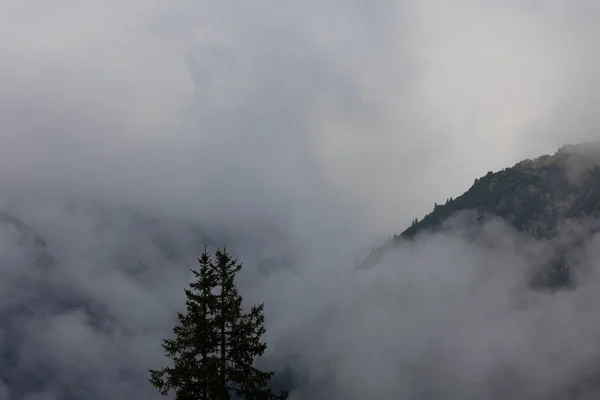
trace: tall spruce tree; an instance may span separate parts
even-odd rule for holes
[[[246,314],[242,309],[242,298],[235,287],[235,277],[243,265],[232,259],[225,248],[216,250],[214,263],[210,254],[205,250],[198,260],[200,266],[198,270],[191,270],[196,279],[185,292],[187,313],[178,313],[179,324],[173,328],[174,338],[163,340],[163,347],[168,357],[172,359],[173,365],[159,370],[150,370],[150,381],[164,396],[173,390],[176,400],[219,400],[242,399],[248,400],[287,399],[288,392],[277,394],[272,392],[268,385],[274,373],[261,371],[254,366],[255,358],[262,355],[266,349],[266,344],[260,340],[265,331],[263,304],[253,306]]]

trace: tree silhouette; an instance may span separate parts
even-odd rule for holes
[[[231,258],[226,249],[215,251],[215,263],[206,249],[198,260],[200,268],[192,271],[196,279],[185,292],[187,313],[178,313],[179,324],[173,328],[174,338],[163,340],[163,347],[168,357],[172,359],[173,365],[157,370],[150,370],[150,381],[164,396],[174,390],[176,400],[228,400],[233,398],[248,400],[287,399],[288,392],[277,394],[273,393],[268,385],[275,372],[263,372],[254,366],[254,359],[263,354],[267,346],[260,339],[265,332],[264,323],[264,304],[255,305],[245,314],[242,309],[242,299],[237,290],[235,283],[236,274],[241,270],[242,264]]]

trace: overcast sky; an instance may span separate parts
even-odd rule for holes
[[[309,216],[321,221],[323,213],[338,222],[352,215],[369,234],[400,231],[413,217],[425,214],[434,202],[463,193],[476,177],[525,158],[552,151],[564,143],[594,138],[598,97],[596,37],[600,6],[594,1],[506,1],[493,5],[483,1],[253,1],[176,1],[28,2],[4,0],[0,3],[0,111],[2,115],[2,179],[62,186],[99,195],[159,202],[167,207],[245,209]]]
[[[272,309],[273,339],[296,328],[293,315],[308,315],[337,296],[349,300],[373,283],[368,277],[343,289],[338,281],[340,268],[430,211],[434,203],[462,194],[478,177],[531,157],[553,152],[563,144],[597,139],[600,94],[598,50],[600,3],[592,0],[511,0],[500,2],[423,0],[185,1],[130,0],[76,1],[34,1],[0,0],[0,184],[11,210],[45,236],[67,279],[59,282],[86,294],[125,319],[136,315],[133,340],[90,336],[113,351],[109,357],[102,352],[64,365],[88,365],[91,372],[109,358],[124,369],[144,369],[161,358],[154,345],[167,325],[167,317],[180,303],[180,289],[186,278],[179,274],[158,285],[163,273],[156,269],[142,286],[110,274],[97,281],[96,271],[109,259],[123,257],[127,245],[139,246],[147,263],[173,262],[157,256],[150,237],[135,238],[116,212],[107,223],[96,213],[68,214],[55,196],[83,195],[168,218],[192,220],[248,241],[248,248],[307,254],[302,259],[306,273],[292,282],[281,277],[247,290],[250,299],[279,301]],[[490,261],[465,244],[437,238],[406,263],[431,265],[447,256],[468,270],[473,264],[514,262],[509,254]],[[85,314],[36,321],[26,323],[28,331],[40,330],[53,337],[32,338],[33,349],[62,348],[53,341],[87,325]],[[393,328],[402,322],[380,314],[396,308],[396,299],[363,304],[365,316]],[[189,228],[161,223],[157,230],[184,242],[189,239]],[[510,307],[492,293],[477,314]],[[407,341],[429,331],[429,323],[441,323],[437,315],[405,335]],[[512,288],[512,277],[490,285],[499,291]],[[332,341],[330,347],[343,353],[350,342]],[[180,252],[180,267],[195,256],[189,250]],[[458,292],[472,281],[457,280],[450,290]],[[529,339],[539,332],[528,325],[520,332]],[[373,340],[369,331],[354,338],[361,344]],[[15,204],[9,197],[17,192],[29,200]],[[13,246],[16,233],[9,231],[3,243]],[[394,389],[382,376],[381,394]],[[418,272],[407,279],[422,288]],[[118,357],[123,348],[130,352],[127,363]],[[306,301],[307,289],[322,293]],[[343,384],[336,395],[356,389]],[[473,256],[466,261],[457,255],[462,250]],[[324,366],[317,356],[305,362]],[[520,319],[511,314],[507,319],[519,326]],[[352,353],[349,364],[365,356]],[[344,383],[357,379],[346,371]],[[343,319],[336,332],[348,330]],[[102,375],[110,387],[115,377]],[[99,234],[95,224],[109,226]],[[13,261],[25,255],[9,252]],[[9,276],[23,278],[15,268]],[[125,397],[129,387],[117,392]]]

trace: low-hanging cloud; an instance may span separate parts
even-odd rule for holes
[[[3,281],[18,289],[0,307],[4,347],[8,353],[0,368],[10,398],[44,394],[48,399],[113,398],[160,398],[147,382],[147,370],[166,363],[159,342],[170,330],[183,303],[182,289],[190,278],[188,267],[202,241],[214,246],[227,241],[246,264],[238,284],[248,304],[266,301],[269,351],[264,361],[283,375],[279,385],[291,385],[293,399],[433,398],[513,399],[592,398],[598,394],[597,372],[600,365],[600,353],[597,349],[600,327],[595,317],[600,273],[597,262],[600,249],[595,221],[568,223],[554,239],[534,240],[497,219],[476,226],[469,215],[459,215],[440,233],[423,235],[388,250],[376,264],[365,270],[337,263],[335,254],[301,255],[286,269],[283,259],[266,251],[266,243],[252,242],[242,234],[236,237],[210,237],[188,223],[139,215],[129,210],[103,209],[92,207],[62,209],[45,204],[34,209],[11,206],[11,212],[28,221],[27,227],[15,231],[14,221],[3,221],[1,231],[11,250],[2,252]],[[566,248],[573,281],[570,288],[551,291],[531,288],[531,277],[560,257],[559,248]],[[35,233],[53,239],[46,244],[35,239]]]
[[[530,292],[524,282],[528,270],[548,253],[505,228],[488,227],[484,236],[506,248],[471,243],[459,234],[432,237],[400,250],[368,272],[352,269],[367,251],[445,198],[459,194],[479,175],[558,148],[562,143],[595,139],[598,59],[596,49],[598,5],[594,1],[504,2],[495,6],[481,1],[274,2],[151,1],[33,4],[9,0],[0,3],[0,179],[2,209],[25,224],[3,219],[1,231],[4,347],[11,350],[1,365],[4,383],[0,388],[18,399],[149,398],[155,394],[145,381],[146,370],[163,362],[158,339],[167,333],[180,306],[188,269],[204,246],[229,244],[247,266],[241,284],[248,301],[267,301],[271,361],[295,359],[299,398],[363,398],[381,396],[492,398],[507,389],[517,398],[541,398],[552,389],[563,390],[595,364],[593,310],[595,240],[575,262],[584,271],[577,290],[552,294]]]
[[[301,319],[293,331],[279,337],[276,349],[294,360],[303,380],[293,399],[362,398],[537,399],[559,398],[580,399],[594,398],[600,391],[597,379],[600,353],[597,349],[600,327],[594,316],[598,297],[598,238],[593,224],[573,224],[563,228],[558,236],[548,241],[533,240],[514,230],[501,221],[493,221],[482,226],[462,225],[444,233],[419,237],[415,242],[400,244],[370,269],[329,276],[328,289],[334,292],[319,296],[320,308],[308,317],[292,306],[294,317]],[[574,288],[555,291],[532,289],[530,283],[538,268],[548,268],[555,248],[572,241],[578,237],[588,238],[578,247],[570,247],[569,264],[574,277]]]

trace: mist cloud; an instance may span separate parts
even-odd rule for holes
[[[531,289],[530,281],[537,268],[548,265],[556,247],[575,238],[574,231],[589,232],[590,226],[576,225],[563,229],[557,238],[542,242],[528,239],[499,220],[477,228],[463,225],[446,233],[423,237],[395,248],[369,270],[350,272],[330,278],[329,290],[333,290],[318,313],[298,324],[297,332],[282,337],[279,346],[298,358],[308,384],[300,389],[296,398],[446,398],[501,399],[592,398],[598,394],[597,369],[600,355],[596,349],[600,326],[595,321],[595,305],[597,301],[597,233],[580,248],[571,248],[570,265],[576,276],[574,289],[553,291]]]
[[[506,2],[494,6],[481,1],[407,1],[253,2],[181,1],[167,5],[157,1],[31,4],[9,0],[0,3],[0,181],[2,210],[24,222],[25,229],[8,220],[0,223],[4,348],[11,349],[0,367],[8,372],[1,387],[17,399],[152,398],[155,394],[145,381],[147,369],[164,363],[159,346],[181,304],[188,268],[203,247],[229,245],[247,265],[241,284],[247,300],[268,302],[270,361],[284,367],[291,358],[297,375],[304,377],[295,394],[300,398],[366,398],[376,396],[428,398],[494,398],[508,392],[515,398],[542,398],[584,379],[597,361],[594,317],[597,239],[573,256],[582,273],[576,290],[553,293],[532,292],[525,283],[530,269],[546,260],[549,243],[532,243],[499,224],[487,226],[481,236],[489,241],[474,243],[467,228],[402,247],[369,271],[354,271],[354,264],[377,244],[446,198],[460,194],[476,177],[563,145],[596,138],[598,4],[592,1]]]
[[[190,278],[188,270],[202,240],[217,246],[227,240],[246,264],[238,284],[248,304],[265,301],[267,306],[269,348],[265,362],[282,373],[289,368],[294,399],[364,398],[373,397],[501,399],[593,398],[599,390],[596,373],[600,360],[596,345],[600,332],[595,316],[598,293],[598,226],[594,221],[568,224],[561,228],[557,237],[543,241],[531,239],[496,219],[476,227],[468,213],[456,217],[441,234],[424,235],[389,250],[376,264],[365,270],[337,263],[335,254],[299,255],[291,268],[267,250],[264,242],[252,242],[244,233],[227,237],[209,237],[187,222],[154,218],[127,210],[93,208],[63,210],[47,202],[33,211],[12,206],[11,211],[52,241],[32,248],[22,239],[32,232],[17,235],[11,223],[2,223],[2,232],[13,236],[12,252],[3,251],[2,266],[21,256],[20,271],[9,275],[3,267],[4,279],[25,291],[0,307],[4,345],[10,354],[1,368],[13,397],[34,393],[48,393],[49,398],[160,398],[146,382],[147,369],[165,364],[159,339],[168,334],[183,303],[182,289]],[[550,265],[565,247],[573,278],[573,287],[554,291],[530,288],[531,279],[540,268]],[[37,251],[53,255],[53,268],[45,271],[29,256]],[[276,269],[263,268],[273,262]],[[57,231],[56,217],[62,229]]]
[[[64,1],[39,9],[16,2],[5,2],[2,20],[5,53],[2,72],[2,180],[122,199],[157,204],[171,212],[208,214],[221,206],[217,221],[232,213],[275,212],[288,216],[294,208],[302,221],[309,213],[317,221],[339,210],[333,222],[338,226],[352,217],[372,234],[392,231],[428,209],[430,203],[464,191],[477,175],[556,148],[565,143],[593,138],[596,119],[593,106],[599,91],[592,74],[597,63],[594,48],[596,28],[589,16],[598,12],[595,2],[546,2],[543,6],[515,1],[492,6],[477,1],[453,2],[373,2],[367,7],[358,2],[283,4],[264,0],[253,5],[183,2],[167,7],[157,2],[139,2],[74,5]]]

